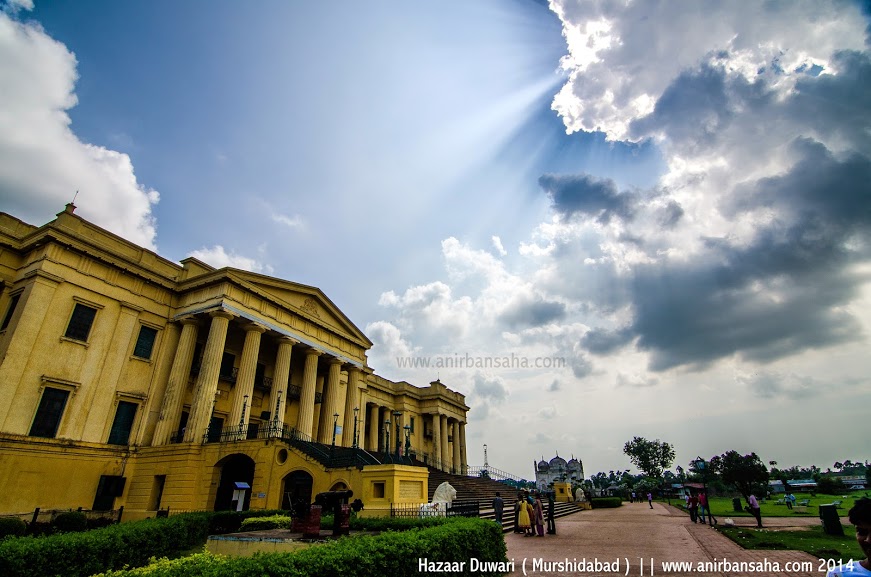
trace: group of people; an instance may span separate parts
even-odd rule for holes
[[[541,493],[537,491],[530,493],[526,491],[520,491],[517,495],[514,505],[514,533],[522,533],[526,536],[534,536],[543,537],[545,533],[545,522],[547,522],[547,534],[556,534],[554,516],[554,501],[552,496],[547,496],[548,502],[548,512],[545,511]],[[497,522],[501,524],[502,520],[504,504],[498,491],[493,505]]]
[[[641,502],[643,498],[643,494],[639,494],[634,491],[630,492],[630,503]],[[653,496],[651,492],[648,492],[646,496],[649,506],[652,510],[652,504]]]
[[[690,514],[690,518],[694,523],[699,522],[704,523],[717,524],[717,520],[714,517],[709,507],[707,495],[703,492],[693,492],[686,495],[686,507]]]

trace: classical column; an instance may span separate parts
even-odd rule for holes
[[[259,351],[261,336],[266,330],[264,326],[252,323],[244,327],[246,332],[240,364],[235,387],[233,403],[228,422],[226,423],[226,427],[238,427],[238,431],[232,437],[239,440],[247,438],[247,425],[248,425]]]
[[[432,414],[432,461],[431,465],[441,470],[441,442],[442,437],[441,432],[441,417],[438,413]]]
[[[369,412],[369,418],[370,428],[368,440],[368,445],[367,449],[370,451],[377,452],[379,448],[379,414],[380,410],[378,405],[373,403]],[[361,430],[365,432],[365,428]]]
[[[440,459],[442,466],[442,470],[448,470],[450,467],[450,456],[448,444],[448,419],[447,415],[440,415],[441,425]]]
[[[322,353],[313,347],[305,350],[306,355],[304,369],[303,379],[297,425],[298,432],[302,434],[304,439],[308,440],[312,438],[312,434],[315,398],[315,393],[317,373],[318,358]]]
[[[466,440],[465,433],[465,422],[459,422],[460,440],[461,468],[461,474],[465,475],[468,469],[467,454]]]
[[[452,454],[453,458],[452,465],[454,474],[461,474],[461,465],[460,448],[461,444],[460,441],[459,422],[454,419],[452,433],[453,442],[452,443]]]
[[[339,401],[339,389],[340,373],[342,361],[336,358],[330,358],[328,362],[328,374],[325,389],[321,418],[324,426],[319,428],[320,435],[317,441],[324,444],[331,444],[334,436],[334,423],[337,423],[334,415],[338,413]]]
[[[201,442],[206,433],[211,420],[218,384],[219,374],[230,320],[235,316],[230,313],[220,310],[211,313],[212,319],[209,334],[204,351],[202,365],[197,379],[192,406],[184,438],[184,442]]]
[[[186,318],[179,321],[182,325],[181,333],[171,369],[152,443],[154,445],[163,445],[168,444],[178,425],[185,392],[189,381],[199,324],[194,318]]]
[[[358,383],[361,372],[359,368],[353,365],[347,365],[347,371],[348,377],[345,397],[343,427],[341,441],[337,437],[337,444],[347,447],[353,447],[354,429],[354,409],[359,407],[359,400]],[[358,410],[358,419],[361,416]]]
[[[287,336],[281,336],[279,341],[270,399],[270,436],[281,436],[285,423],[285,412],[288,390],[288,384],[290,375],[292,347],[299,342]]]

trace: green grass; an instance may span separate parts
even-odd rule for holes
[[[846,495],[835,495],[817,494],[814,498],[805,493],[794,493],[798,501],[808,498],[810,502],[805,513],[799,513],[795,509],[791,510],[784,505],[774,504],[779,497],[774,495],[771,499],[760,503],[762,517],[790,517],[794,516],[801,517],[819,517],[818,505],[831,503],[836,500],[841,500],[842,503],[838,511],[841,516],[846,516],[856,499],[864,496],[865,492],[861,491],[855,491]],[[742,510],[741,512],[734,511],[732,504],[732,497],[712,497],[710,503],[715,517],[748,517],[752,515]],[[747,505],[743,498],[741,499],[742,507]]]
[[[865,558],[855,538],[855,530],[851,525],[844,526],[844,536],[832,536],[824,534],[822,526],[813,526],[801,531],[794,531],[737,527],[729,528],[719,525],[718,530],[741,546],[746,549],[783,549],[804,551],[818,558],[847,560],[852,559],[857,561]]]

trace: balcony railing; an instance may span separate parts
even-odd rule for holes
[[[275,422],[258,424],[242,425],[220,428],[210,428],[203,436],[203,443],[224,443],[255,439],[277,439],[287,443],[328,468],[340,468],[359,467],[372,464],[381,464],[381,461],[370,453],[359,447],[353,448],[322,444],[314,441],[308,436],[288,425]]]

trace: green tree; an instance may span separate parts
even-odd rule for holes
[[[671,444],[656,439],[652,441],[637,436],[625,443],[623,451],[629,457],[631,462],[647,477],[652,477],[658,479],[662,477],[663,470],[670,467],[675,457],[675,452]]]
[[[769,480],[769,473],[765,465],[755,452],[748,455],[741,455],[736,451],[732,450],[711,459],[711,465],[721,476],[723,482],[735,488],[745,499],[754,492],[764,490]]]

